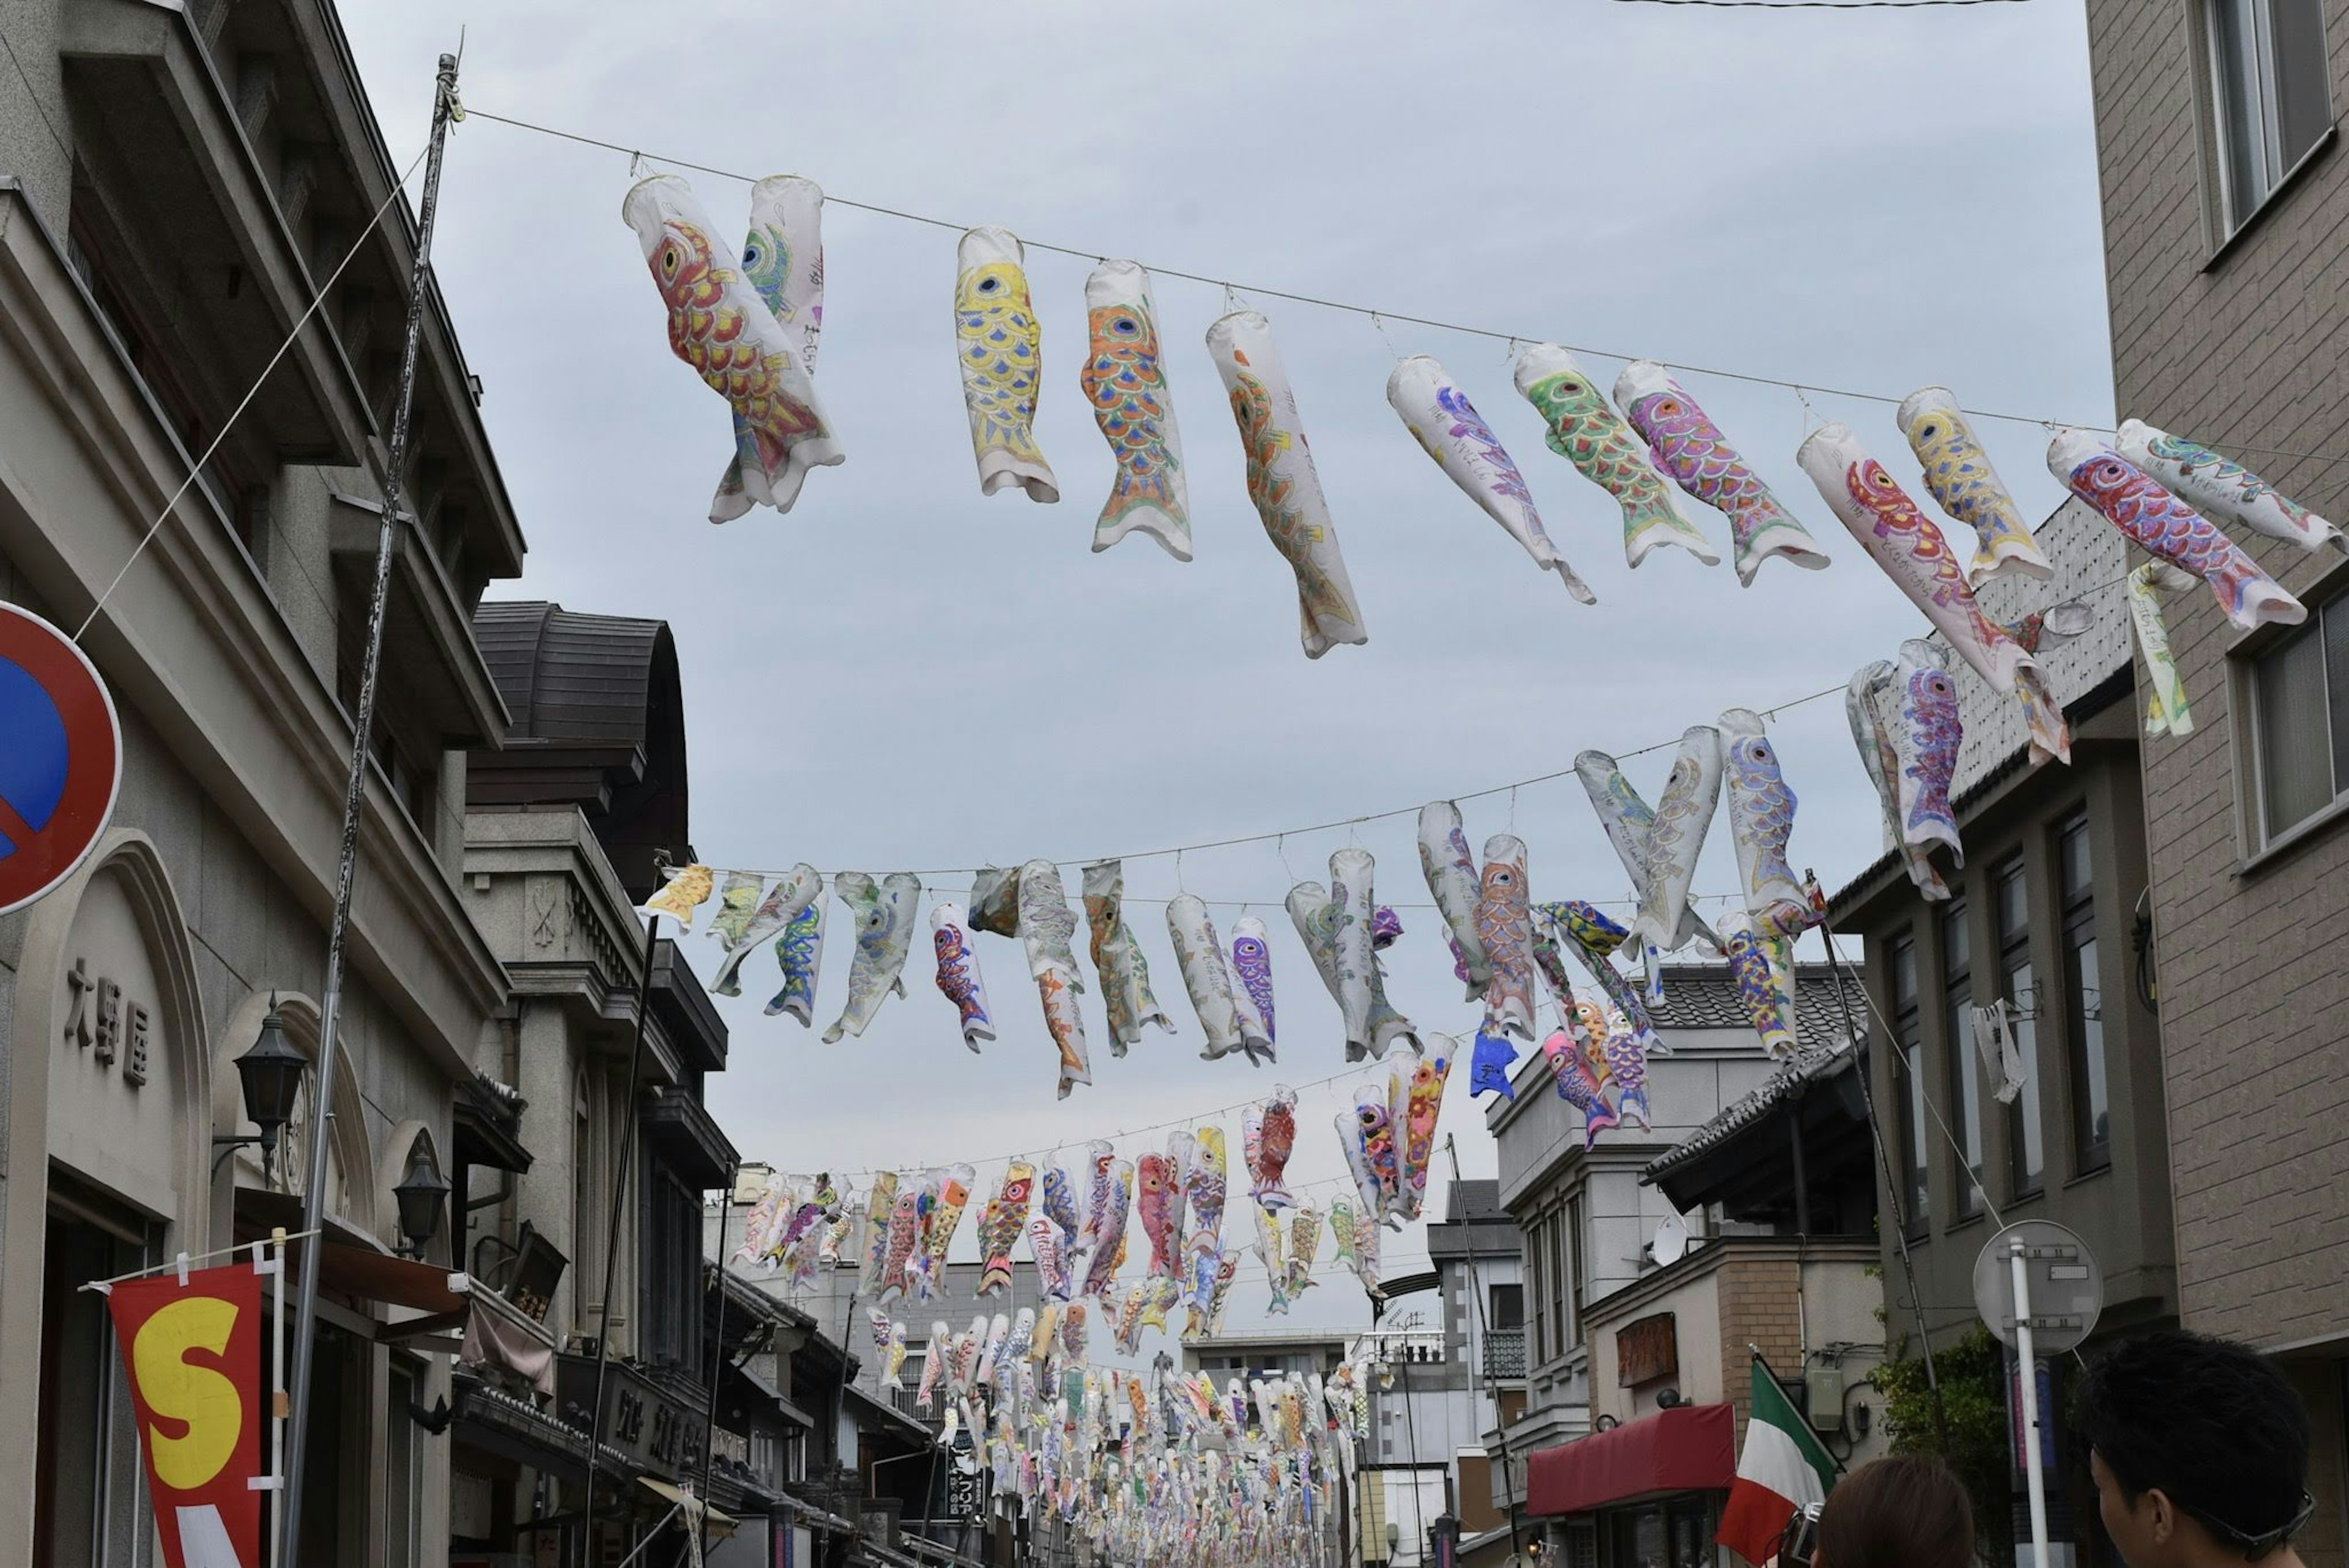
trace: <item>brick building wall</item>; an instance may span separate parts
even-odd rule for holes
[[[2349,837],[2337,820],[2282,852],[2256,857],[2247,815],[2251,788],[2240,670],[2265,639],[2230,628],[2207,592],[2169,601],[2169,631],[2198,726],[2190,737],[2148,740],[2144,763],[2182,1316],[2189,1326],[2282,1348],[2349,1332],[2349,1210],[2336,1197],[2349,1179],[2349,972],[2340,937],[2349,929]],[[2104,205],[2117,410],[2228,452],[2322,515],[2349,516],[2349,463],[2282,454],[2349,454],[2349,398],[2339,377],[2349,353],[2343,259],[2349,247],[2349,160],[2335,130],[2239,234],[2222,239],[2210,90],[2200,0],[2089,0],[2088,16]],[[2349,562],[2238,532],[2238,542],[2312,607],[2349,582]],[[2349,0],[2327,0],[2326,39],[2333,109],[2349,107]]]
[[[1749,1365],[1748,1345],[1758,1347],[1778,1377],[1796,1377],[1805,1365],[1799,1296],[1799,1263],[1795,1253],[1734,1256],[1723,1263],[1717,1276],[1720,1299],[1720,1354],[1725,1398],[1735,1409],[1738,1451],[1742,1453],[1745,1426],[1752,1413],[1751,1377],[1728,1375]]]

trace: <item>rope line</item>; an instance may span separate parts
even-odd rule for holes
[[[1385,324],[1402,323],[1491,340],[1510,346],[1547,340],[1539,334],[1506,331],[1357,304],[1321,296],[1263,286],[1236,284],[1229,279],[1152,263],[1142,263],[1154,275],[1188,280],[1234,295],[1260,296],[1371,318],[1382,331]],[[630,157],[632,169],[646,161],[752,185],[760,177],[469,106],[470,117]],[[1657,360],[1671,369],[1715,379],[1891,406],[1906,401],[1906,395],[1879,394],[1823,384],[1816,379],[1795,380],[1681,361]],[[1920,8],[1926,5],[2021,4],[2027,0],[1620,0],[1624,3],[1739,5],[1760,8]],[[823,202],[957,234],[966,232],[973,225],[905,209],[845,198],[825,191]],[[2114,427],[1965,407],[1968,417],[2051,429],[2061,424],[2101,434],[2114,434]],[[2334,464],[2349,462],[2349,453],[2310,453],[2223,441],[2216,443],[2234,452]],[[1025,247],[1098,264],[1105,253],[1100,246],[1069,246],[1021,235]],[[1651,357],[1581,345],[1561,344],[1574,353],[1626,364]]]

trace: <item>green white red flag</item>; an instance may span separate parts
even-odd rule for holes
[[[1806,1503],[1823,1501],[1835,1480],[1837,1463],[1758,1355],[1752,1364],[1752,1405],[1745,1439],[1716,1540],[1753,1564],[1761,1564],[1770,1556],[1794,1513]]]

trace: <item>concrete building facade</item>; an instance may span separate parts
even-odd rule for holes
[[[403,1242],[390,1190],[413,1160],[450,1168],[456,1102],[497,1033],[508,981],[459,898],[467,753],[499,742],[508,721],[469,628],[484,585],[519,573],[523,544],[476,410],[479,393],[436,296],[425,310],[416,429],[384,659],[401,674],[386,691],[364,825],[337,1071],[286,1136],[297,1147],[321,1097],[336,1122],[326,1171],[212,1145],[251,1132],[233,1065],[274,1009],[296,1050],[315,1051],[358,661],[414,233],[337,23],[326,5],[160,6],[92,0],[17,0],[0,11],[14,62],[0,91],[0,596],[74,631],[112,691],[125,733],[124,779],[109,835],[73,879],[0,929],[0,1400],[21,1416],[0,1432],[0,1560],[63,1563],[151,1562],[154,1534],[129,1404],[101,1302],[79,1283],[266,1232],[314,1179],[327,1185],[331,1246],[386,1252]],[[448,1530],[446,1441],[406,1417],[448,1394],[447,1364],[387,1334],[400,1308],[342,1291],[323,1306],[305,1561],[433,1562]],[[289,334],[294,343],[241,418],[229,418]],[[350,265],[306,327],[294,327],[354,246]],[[454,1262],[446,1216],[424,1256]]]

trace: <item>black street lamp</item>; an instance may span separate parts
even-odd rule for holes
[[[310,1058],[286,1041],[274,994],[254,1045],[235,1060],[246,1116],[260,1128],[258,1135],[215,1135],[212,1146],[224,1151],[251,1143],[260,1147],[265,1181],[271,1177],[278,1134],[292,1118],[304,1075],[311,1066]]]
[[[439,1171],[429,1144],[420,1136],[413,1144],[402,1181],[393,1189],[398,1207],[399,1228],[409,1245],[399,1250],[401,1254],[420,1260],[440,1227],[443,1202],[451,1186]]]

